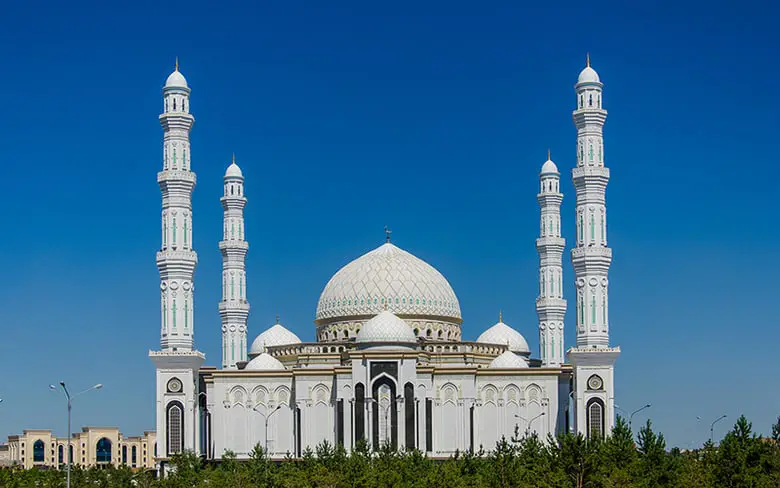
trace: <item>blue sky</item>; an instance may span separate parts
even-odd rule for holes
[[[229,7],[197,2],[110,7],[102,3],[6,2],[0,22],[0,225],[4,230],[0,245],[0,355],[4,371],[0,380],[0,439],[29,427],[65,430],[65,401],[46,386],[63,379],[75,390],[101,381],[106,387],[76,400],[73,425],[117,425],[128,435],[154,428],[154,370],[146,352],[159,346],[158,274],[153,257],[160,244],[160,194],[154,177],[161,166],[161,88],[177,56],[192,88],[192,155],[198,182],[194,195],[194,243],[201,259],[196,274],[196,342],[212,366],[219,363],[221,177],[234,151],[246,177],[250,336],[272,325],[275,316],[305,340],[314,340],[313,318],[318,296],[329,277],[350,260],[382,243],[384,225],[392,227],[394,242],[437,267],[449,279],[460,300],[467,340],[497,321],[498,311],[538,349],[534,301],[537,291],[537,177],[549,146],[562,173],[564,234],[571,243],[574,232],[574,195],[570,173],[575,158],[574,83],[588,50],[605,86],[605,153],[612,175],[607,196],[613,263],[610,276],[612,342],[623,347],[617,366],[617,403],[628,410],[652,402],[647,414],[672,443],[684,447],[707,438],[710,420],[726,413],[729,425],[742,412],[764,433],[780,412],[780,392],[776,389],[778,319],[778,206],[772,190],[780,175],[776,145],[780,110],[777,94],[780,48],[773,19],[779,14],[777,5],[741,2],[731,5],[668,2],[548,4],[520,2],[289,2],[232,2]],[[572,304],[572,269],[566,255],[567,297]],[[567,344],[574,343],[572,310],[567,316]]]

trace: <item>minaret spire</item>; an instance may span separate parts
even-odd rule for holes
[[[222,323],[222,368],[235,368],[237,362],[247,361],[247,321],[250,308],[246,296],[246,279],[245,260],[249,245],[245,239],[244,217],[243,213],[246,202],[244,194],[244,176],[235,161],[235,153],[232,154],[232,162],[228,168],[224,177],[224,194],[221,200],[223,211],[223,240],[218,244],[223,257],[222,290],[222,300],[218,306]]]
[[[179,63],[178,56],[176,56],[175,61],[175,71],[179,72]]]
[[[589,52],[587,52],[586,55],[586,67],[590,67],[590,59]]]
[[[563,284],[562,257],[565,246],[565,240],[561,234],[561,222],[560,209],[563,197],[560,191],[560,175],[556,166],[550,158],[550,151],[548,148],[548,158],[542,167],[540,175],[540,191],[536,197],[540,206],[540,235],[536,242],[536,246],[539,257],[539,295],[536,301],[540,342],[540,356],[543,367],[558,366],[564,362],[564,318],[566,310],[566,302],[563,298]]]

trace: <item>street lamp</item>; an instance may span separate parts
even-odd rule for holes
[[[632,419],[635,414],[640,412],[643,410],[651,407],[651,404],[647,404],[642,407],[632,412],[629,416],[629,429],[632,433]]]
[[[535,416],[529,420],[525,419],[524,417],[517,414],[514,415],[514,417],[521,419],[527,422],[528,424],[526,431],[526,433],[530,432],[530,431],[533,421],[545,415],[546,414],[545,412],[541,412],[541,413]]]
[[[722,420],[726,418],[727,417],[726,413],[715,420],[711,423],[710,432],[710,443],[712,443],[713,439],[713,433],[715,424]]]
[[[71,444],[71,422],[72,400],[75,397],[93,390],[101,389],[104,386],[100,383],[73,395],[70,394],[66,386],[64,381],[60,381],[59,384],[67,399],[67,418],[68,416],[67,424],[68,434],[67,465],[66,488],[70,488],[70,477],[72,457]],[[50,390],[57,390],[57,388],[53,385],[49,385]]]
[[[268,425],[270,417],[277,411],[281,409],[282,405],[280,404],[272,411],[266,415],[258,411],[256,406],[253,410],[264,417],[265,428],[264,431],[265,436],[264,443],[264,452],[266,456],[270,458],[268,451],[267,445],[268,437]]]

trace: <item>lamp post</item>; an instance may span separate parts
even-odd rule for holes
[[[526,429],[526,433],[530,432],[530,431],[533,421],[545,415],[546,414],[545,412],[541,412],[541,413],[535,416],[529,420],[525,419],[524,417],[517,414],[514,415],[514,417],[521,419],[527,422],[528,425]]]
[[[726,418],[728,416],[725,414],[714,420],[711,424],[710,431],[710,443],[714,442],[713,441],[713,436],[714,428],[715,424],[722,420]]]
[[[641,412],[643,410],[651,407],[651,404],[647,404],[642,407],[632,412],[629,416],[629,429],[632,433],[632,422],[633,416],[637,413]]]
[[[267,443],[268,439],[268,425],[270,417],[277,411],[281,409],[282,405],[280,404],[272,411],[266,415],[258,411],[256,406],[253,410],[264,417],[264,422],[265,426],[264,433],[264,452],[266,456],[270,459],[270,455],[268,453]]]
[[[66,386],[64,381],[60,381],[59,384],[67,399],[67,423],[68,435],[67,463],[66,488],[70,488],[70,478],[72,457],[71,438],[71,422],[72,400],[75,397],[88,392],[92,390],[96,390],[102,388],[103,384],[97,384],[87,389],[73,395],[70,394]],[[50,390],[57,390],[57,388],[53,385],[49,385]]]

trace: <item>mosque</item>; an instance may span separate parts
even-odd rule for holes
[[[258,444],[274,459],[297,455],[325,441],[352,449],[359,443],[421,451],[434,458],[444,458],[465,450],[492,449],[502,436],[511,437],[516,428],[542,436],[571,431],[600,437],[611,429],[615,413],[613,371],[620,349],[609,344],[608,281],[611,253],[607,243],[605,192],[610,174],[604,163],[603,127],[608,113],[602,108],[602,84],[589,59],[575,85],[576,167],[571,170],[576,194],[576,240],[571,252],[576,288],[576,346],[565,349],[562,256],[567,244],[561,234],[559,170],[549,158],[541,167],[538,200],[540,207],[540,233],[535,242],[539,257],[539,294],[536,300],[540,349],[536,358],[522,334],[500,320],[472,341],[462,338],[463,318],[455,290],[436,268],[391,242],[389,231],[385,242],[340,268],[324,286],[315,313],[316,342],[305,342],[278,322],[248,342],[245,256],[248,251],[243,210],[247,202],[242,171],[234,160],[224,175],[224,235],[218,246],[223,257],[222,299],[218,306],[222,324],[221,367],[204,366],[205,356],[194,347],[194,272],[198,257],[192,246],[193,212],[190,198],[197,179],[192,169],[189,134],[194,122],[190,104],[191,89],[177,66],[163,87],[163,169],[156,175],[162,194],[161,248],[156,254],[161,293],[161,347],[149,354],[156,368],[157,468],[164,470],[172,455],[187,450],[216,461],[229,451],[245,459]]]

